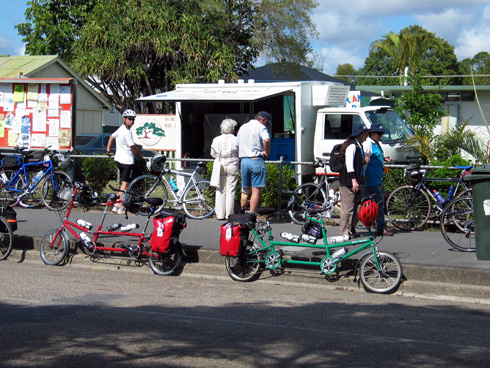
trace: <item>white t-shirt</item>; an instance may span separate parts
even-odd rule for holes
[[[115,161],[119,162],[119,163],[131,165],[134,164],[134,156],[130,148],[131,146],[135,145],[132,136],[131,132],[124,124],[118,128],[112,135],[116,141],[116,146]]]
[[[252,119],[247,123],[241,126],[237,135],[237,145],[239,149],[239,157],[242,158],[252,157],[256,157],[261,155],[261,151],[264,151],[264,140],[270,139],[269,133],[265,125],[254,119]]]

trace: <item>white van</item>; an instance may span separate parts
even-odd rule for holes
[[[413,133],[397,113],[390,106],[371,106],[362,108],[335,108],[329,107],[318,110],[315,130],[314,147],[314,156],[328,159],[333,148],[337,144],[344,142],[352,133],[353,127],[359,124],[364,124],[368,129],[374,124],[383,124],[386,130],[382,140],[382,146],[385,157],[391,157],[394,163],[405,163],[412,159],[419,158],[423,159],[423,155],[413,147],[403,144],[406,140],[413,137]]]

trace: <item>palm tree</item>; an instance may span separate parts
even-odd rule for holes
[[[422,56],[428,49],[442,49],[442,41],[433,34],[425,30],[418,26],[411,26],[401,31],[399,34],[391,32],[382,39],[375,42],[374,46],[385,51],[390,55],[395,66],[399,77],[399,84],[404,85],[407,81],[406,68],[413,75],[417,70],[422,60]]]

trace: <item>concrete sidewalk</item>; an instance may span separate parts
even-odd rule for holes
[[[439,231],[423,231],[419,232],[395,232],[394,236],[382,238],[378,245],[379,249],[391,252],[397,255],[402,264],[407,280],[458,285],[470,288],[478,286],[485,288],[484,292],[490,300],[490,261],[476,260],[476,254],[456,251],[446,242]],[[223,265],[223,258],[219,254],[220,225],[224,222],[213,219],[195,220],[189,220],[187,228],[182,232],[180,239],[186,249],[193,250],[195,254],[193,258],[199,262]],[[60,227],[62,220],[60,213],[55,212],[44,209],[25,209],[16,207],[18,222],[18,229],[15,234],[17,242],[32,243],[32,249],[38,248],[32,239],[40,239],[48,230]],[[105,226],[115,223],[127,224],[132,223],[138,223],[142,232],[146,219],[132,214],[126,221],[125,216],[109,213],[104,222]],[[272,226],[275,240],[281,239],[279,235],[283,231],[301,235],[301,226],[286,222],[273,222]],[[70,220],[74,221],[79,218],[92,223],[95,227],[99,224],[102,217],[102,212],[96,211],[85,212],[76,210],[70,216]],[[328,236],[338,235],[338,227],[333,226],[327,228]],[[122,239],[106,237],[100,237],[100,241],[106,243],[113,243]],[[150,220],[146,233],[151,233],[153,226]],[[360,234],[368,234],[361,229]],[[290,252],[295,249],[287,248]]]

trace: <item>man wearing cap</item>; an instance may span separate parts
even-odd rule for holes
[[[240,127],[237,136],[237,144],[239,156],[241,160],[241,175],[242,185],[241,210],[245,207],[248,195],[250,195],[250,213],[255,213],[259,202],[261,189],[265,187],[266,173],[266,169],[265,160],[268,159],[271,147],[271,142],[269,133],[266,126],[271,123],[270,114],[263,110],[256,114],[255,118]]]
[[[341,200],[340,217],[340,235],[349,235],[352,237],[358,237],[355,227],[358,221],[358,206],[364,195],[363,190],[365,178],[362,174],[363,165],[370,160],[363,154],[362,144],[366,139],[368,135],[368,129],[363,125],[359,125],[354,126],[352,134],[342,145],[340,149],[340,155],[344,155],[345,159],[345,164],[341,171],[339,176]]]
[[[364,151],[371,151],[370,161],[366,168],[365,174],[367,179],[364,191],[365,196],[375,195],[373,196],[378,205],[379,209],[378,216],[376,222],[376,235],[383,235],[392,236],[393,232],[387,230],[384,215],[384,198],[381,186],[382,180],[384,173],[384,162],[391,162],[391,157],[385,157],[382,149],[380,145],[380,142],[385,131],[383,124],[373,124],[369,130],[369,136],[363,144]]]

